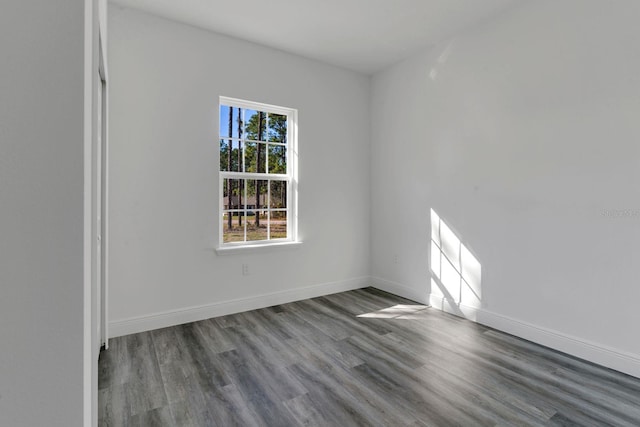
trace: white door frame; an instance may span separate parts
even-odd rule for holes
[[[108,254],[109,244],[108,234],[109,230],[108,203],[108,107],[108,95],[107,74],[104,59],[105,55],[102,38],[103,37],[99,37],[99,65],[98,69],[101,83],[99,88],[101,105],[99,106],[101,126],[99,130],[101,142],[100,147],[101,151],[100,156],[100,169],[101,175],[99,179],[101,187],[101,210],[100,214],[101,218],[99,231],[101,238],[100,283],[101,284],[98,295],[99,303],[99,316],[98,320],[101,334],[99,337],[100,345],[108,349],[108,273],[109,259]]]

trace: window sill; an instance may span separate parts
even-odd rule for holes
[[[275,250],[292,249],[296,249],[304,243],[300,241],[296,241],[292,242],[284,242],[261,244],[231,246],[227,246],[215,248],[216,255],[225,255],[253,253],[259,253],[270,252]]]

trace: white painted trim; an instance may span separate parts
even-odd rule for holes
[[[412,287],[406,286],[406,285],[391,281],[377,277],[371,277],[371,285],[376,288],[423,304],[430,304],[429,302],[426,284],[423,292],[419,291]]]
[[[538,326],[506,316],[486,310],[479,310],[477,322],[493,328],[571,355],[624,373],[640,378],[640,356],[593,342],[554,330]]]
[[[285,303],[371,286],[381,290],[431,306],[442,311],[456,315],[536,343],[615,370],[640,378],[640,356],[592,342],[553,330],[541,327],[483,309],[454,303],[438,295],[423,293],[409,286],[377,277],[359,277],[342,281],[325,283],[301,288],[210,304],[190,307],[110,322],[110,336],[114,337],[161,328]]]
[[[102,240],[103,238],[103,261],[102,265],[103,275],[102,303],[103,319],[102,328],[103,328],[104,348],[108,349],[109,332],[108,327],[109,299],[109,253],[110,249],[109,230],[110,225],[109,220],[109,119],[109,77],[108,54],[108,4],[107,0],[98,0],[98,28],[100,40],[100,64],[101,76],[106,89],[103,95],[103,139],[102,143],[103,149],[103,163],[102,168],[103,194],[103,215],[102,219],[103,229]]]
[[[299,241],[295,242],[289,241],[279,242],[276,240],[269,241],[269,243],[245,244],[234,246],[229,245],[227,246],[215,248],[217,255],[225,255],[253,253],[262,253],[276,250],[295,249],[299,248],[304,243]]]
[[[640,378],[640,355],[634,354],[593,342],[554,330],[542,327],[480,308],[468,306],[451,301],[439,295],[423,293],[409,286],[377,277],[372,277],[371,282],[372,286],[384,291],[426,304],[440,310],[493,328],[576,357],[614,370]]]
[[[636,355],[593,342],[554,330],[535,325],[516,319],[483,309],[453,303],[438,295],[430,294],[429,299],[432,306],[448,313],[456,315],[533,342],[591,362],[609,368],[640,378],[640,355]]]
[[[219,103],[237,108],[247,109],[252,110],[259,110],[264,111],[271,112],[275,114],[286,115],[291,115],[296,109],[258,102],[254,101],[246,100],[224,96],[219,96]]]
[[[92,306],[92,264],[91,260],[92,238],[92,182],[91,178],[93,125],[93,47],[93,0],[84,0],[84,78],[83,157],[84,167],[83,206],[83,324],[83,425],[87,427],[93,425],[93,403],[95,395],[92,372],[94,351],[93,347]],[[97,383],[95,388],[97,392]]]
[[[215,303],[178,309],[120,320],[110,322],[110,336],[114,337],[152,330],[210,318],[292,302],[370,286],[371,282],[369,276],[364,276],[341,281],[324,283],[300,288]]]
[[[287,147],[287,174],[254,173],[246,172],[219,171],[218,218],[218,248],[223,249],[227,247],[262,245],[262,242],[256,242],[246,241],[247,221],[244,221],[244,242],[225,243],[223,231],[224,213],[244,211],[246,216],[247,208],[241,209],[225,209],[223,185],[225,179],[250,180],[263,180],[270,181],[275,180],[287,182],[287,201],[286,208],[281,211],[287,212],[287,239],[274,239],[274,243],[280,243],[285,242],[298,243],[298,202],[297,198],[298,180],[298,139],[297,124],[298,116],[297,109],[220,96],[219,101],[219,107],[223,105],[231,107],[244,109],[244,113],[248,110],[263,111],[269,113],[287,116],[287,139],[286,144],[279,144]],[[239,141],[248,141],[243,138],[235,138],[229,135],[230,138],[219,138],[221,139]],[[216,165],[220,163],[219,150],[216,149],[217,155]],[[221,123],[218,116],[218,135],[220,135]],[[282,210],[268,208],[267,211],[272,212]],[[245,164],[245,154],[243,149],[242,163]],[[244,198],[247,199],[247,187],[245,187]],[[265,160],[268,166],[268,155]],[[273,242],[270,238],[266,242]]]

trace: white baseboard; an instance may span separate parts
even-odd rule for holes
[[[429,302],[429,305],[442,311],[477,322],[478,316],[481,310],[479,308],[456,303],[445,298],[439,295],[430,294],[428,298]]]
[[[372,277],[370,281],[371,285],[376,288],[390,293],[396,295],[427,305],[430,304],[427,291],[426,289],[422,292],[408,286],[402,284],[377,277]]]
[[[640,356],[609,347],[553,330],[545,328],[485,310],[479,310],[477,322],[493,328],[571,355],[636,377],[640,378]]]
[[[554,330],[548,329],[480,308],[466,306],[449,301],[438,295],[430,295],[429,299],[433,307],[441,310],[473,321],[533,342],[594,363],[609,368],[640,378],[640,356],[628,353]]]
[[[259,295],[216,303],[189,307],[119,320],[111,321],[109,325],[110,338],[172,326],[245,311],[257,309],[340,292],[363,288],[371,285],[370,277],[364,276],[340,281],[332,282],[267,294]]]
[[[379,289],[435,308],[476,322],[536,343],[615,370],[640,378],[640,356],[622,351],[553,330],[541,327],[487,310],[454,303],[438,295],[429,294],[399,283],[376,277],[360,277],[342,281],[326,283],[301,288],[198,306],[191,307],[109,322],[110,337],[126,335],[251,310],[371,286]]]
[[[434,308],[447,312],[536,343],[620,372],[640,378],[640,355],[633,354],[566,334],[558,331],[541,327],[480,308],[468,306],[450,301],[438,295],[423,293],[406,285],[375,277],[370,281],[373,287],[413,300],[430,305]]]

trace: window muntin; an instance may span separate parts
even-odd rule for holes
[[[296,186],[294,172],[296,110],[221,97],[219,110],[220,196],[220,246],[249,245],[295,241],[296,229],[294,222],[295,192]]]

